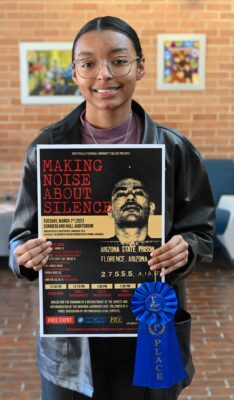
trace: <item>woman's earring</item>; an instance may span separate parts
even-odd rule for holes
[[[139,68],[137,71],[137,76],[139,80],[141,76],[141,70]]]

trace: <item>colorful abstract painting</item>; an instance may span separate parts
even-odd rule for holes
[[[20,49],[21,61],[21,95],[22,103],[49,103],[53,104],[62,103],[78,103],[81,97],[80,91],[76,84],[72,80],[72,62],[71,49],[72,45],[67,43],[38,43],[21,43]]]
[[[158,40],[158,89],[165,90],[201,90],[204,88],[205,80],[205,39],[204,35],[181,35],[159,35]]]

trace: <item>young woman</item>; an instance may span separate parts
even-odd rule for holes
[[[137,34],[126,22],[114,17],[102,17],[88,22],[78,33],[73,43],[73,80],[79,87],[85,101],[62,120],[48,127],[33,141],[28,150],[13,223],[10,235],[11,243],[11,267],[17,276],[33,280],[37,278],[39,270],[47,263],[49,255],[52,250],[52,243],[44,238],[37,238],[36,144],[51,144],[144,144],[148,143],[165,144],[166,148],[166,215],[165,228],[166,243],[149,255],[149,268],[153,271],[163,268],[168,282],[172,284],[177,294],[180,306],[185,308],[185,293],[184,278],[202,261],[209,261],[212,257],[212,236],[214,217],[214,209],[210,187],[200,154],[188,140],[179,133],[153,121],[140,105],[133,101],[133,95],[137,82],[143,78],[145,73],[145,61]],[[47,338],[38,338],[38,364],[42,379],[42,400],[86,399],[92,396],[97,400],[143,400],[148,399],[167,400],[176,400],[182,388],[190,384],[193,374],[193,367],[189,349],[183,352],[184,361],[188,379],[168,389],[152,390],[132,386],[135,346],[135,338]]]

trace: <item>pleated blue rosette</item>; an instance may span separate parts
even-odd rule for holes
[[[186,375],[174,326],[174,315],[177,309],[177,300],[175,292],[169,285],[164,282],[144,282],[141,286],[134,291],[131,301],[132,305],[132,311],[139,322],[135,366],[133,384],[137,386],[142,386],[154,389],[169,388],[180,381],[185,379]]]

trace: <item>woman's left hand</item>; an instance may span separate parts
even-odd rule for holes
[[[148,262],[151,271],[162,270],[159,276],[164,276],[186,265],[188,261],[189,252],[188,247],[189,249],[189,244],[185,241],[181,235],[174,235],[169,241],[153,251],[151,254],[151,258]]]

